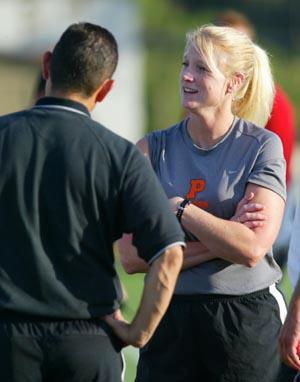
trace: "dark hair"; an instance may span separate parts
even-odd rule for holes
[[[117,43],[113,35],[106,29],[90,23],[76,23],[68,27],[59,40],[54,48],[50,68],[50,74],[53,89],[68,92],[77,92],[84,96],[90,96],[105,79],[110,79],[116,68],[118,60],[118,48]]]
[[[37,78],[36,79],[35,85],[33,90],[33,94],[32,97],[35,104],[36,100],[44,96],[45,94],[45,92],[46,80],[43,78],[42,73],[39,73]]]

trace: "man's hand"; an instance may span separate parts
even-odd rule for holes
[[[127,323],[123,318],[119,311],[116,312],[103,318],[105,322],[111,326],[116,335],[120,338],[124,345],[131,345],[140,348],[144,346],[150,339],[166,311],[171,299],[179,272],[182,266],[183,258],[183,252],[180,244],[166,249],[159,257],[154,260],[149,268],[145,280],[143,292],[137,312],[131,324]]]
[[[234,216],[229,220],[239,222],[245,225],[251,229],[263,226],[264,222],[267,218],[267,217],[263,212],[265,208],[262,204],[256,203],[251,202],[254,196],[254,192],[250,192],[249,194],[244,196],[238,204]]]
[[[124,347],[129,345],[132,344],[131,333],[131,325],[124,319],[120,310],[117,310],[117,311],[111,314],[104,317],[103,318],[104,321],[112,328],[114,332],[124,344]]]

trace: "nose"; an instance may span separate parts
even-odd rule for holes
[[[182,75],[182,79],[185,81],[192,82],[194,79],[193,75],[190,72],[186,71],[187,72],[183,72]]]

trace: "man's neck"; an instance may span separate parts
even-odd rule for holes
[[[90,112],[94,109],[95,105],[95,102],[93,97],[86,98],[77,93],[68,93],[60,91],[56,91],[52,90],[48,92],[46,92],[46,96],[51,97],[63,98],[67,99],[83,104],[89,111]]]

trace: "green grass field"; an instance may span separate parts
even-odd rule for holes
[[[143,288],[143,281],[144,275],[140,274],[134,275],[127,275],[118,261],[117,262],[117,266],[118,272],[122,282],[122,284],[127,294],[128,298],[126,302],[122,311],[124,316],[127,320],[131,321],[135,313],[141,297],[141,293]],[[136,371],[136,367],[138,356],[138,350],[130,346],[125,348],[123,352],[125,357],[126,364],[125,377],[125,382],[133,382],[135,377]]]

